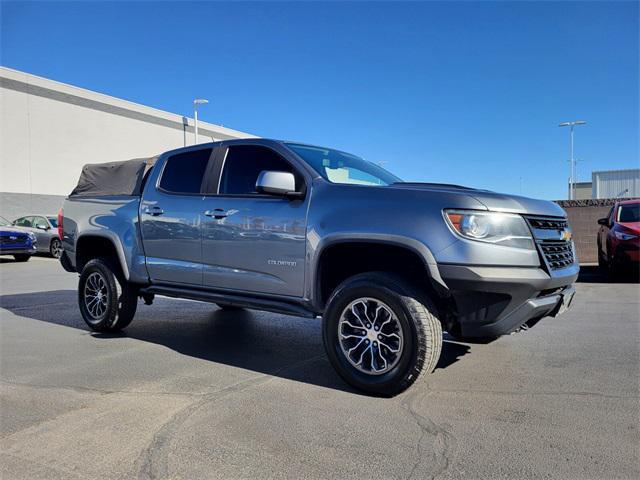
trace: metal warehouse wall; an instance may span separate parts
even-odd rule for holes
[[[601,199],[624,197],[628,198],[640,196],[640,169],[627,169],[625,170],[598,171],[592,172],[592,198]]]
[[[575,195],[574,199],[579,200],[592,198],[592,182],[577,182],[575,185]]]
[[[27,194],[30,201],[41,211],[42,196],[62,197],[68,194],[74,187],[84,164],[128,159],[153,155],[171,149],[193,144],[193,121],[181,116],[6,68],[0,66],[0,215],[17,216],[30,210],[17,212],[15,202],[22,197],[10,194]],[[251,134],[201,122],[199,128],[200,142],[225,139],[255,137]],[[44,213],[56,213],[53,205]]]

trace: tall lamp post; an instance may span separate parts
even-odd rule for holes
[[[569,189],[569,200],[575,199],[575,170],[574,147],[574,127],[577,126],[586,124],[586,121],[572,121],[570,122],[564,122],[559,124],[559,127],[570,127],[570,160],[569,158],[570,166]]]
[[[195,99],[194,99],[193,103],[194,109],[194,126],[195,140],[194,144],[198,145],[198,106],[201,105],[208,104],[209,102],[207,99],[199,98]]]

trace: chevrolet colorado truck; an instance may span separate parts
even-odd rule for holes
[[[531,327],[545,316],[555,317],[570,306],[579,269],[565,212],[555,203],[453,185],[404,182],[377,165],[339,150],[260,138],[209,143],[170,151],[154,158],[85,166],[77,186],[60,210],[58,228],[63,245],[62,266],[68,271],[79,273],[78,299],[81,315],[92,330],[111,331],[125,328],[133,319],[140,298],[149,305],[157,295],[211,302],[224,309],[249,308],[311,318],[322,317],[323,342],[330,361],[344,381],[367,393],[388,396],[399,393],[436,367],[442,347],[443,330],[458,338],[495,337]]]

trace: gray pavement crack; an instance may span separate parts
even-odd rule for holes
[[[219,390],[205,395],[197,401],[188,405],[177,412],[157,430],[148,446],[141,454],[136,462],[136,470],[138,474],[138,478],[149,479],[166,478],[168,471],[168,454],[167,449],[177,430],[196,412],[205,406],[226,397],[266,383],[278,377],[281,373],[295,369],[326,356],[318,355],[279,369],[272,373],[258,375],[225,387]]]
[[[408,412],[419,428],[421,433],[416,443],[417,457],[415,462],[407,478],[409,480],[413,478],[421,464],[429,462],[435,464],[436,468],[429,478],[434,479],[448,470],[454,458],[457,447],[457,441],[453,434],[423,415],[416,411],[415,405],[419,399],[427,396],[432,392],[417,389],[414,385],[414,389],[402,396],[400,403],[401,407]],[[427,452],[428,448],[424,443],[427,436],[433,437],[433,447],[429,456]],[[420,474],[418,478],[424,478]]]

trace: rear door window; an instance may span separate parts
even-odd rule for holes
[[[204,149],[195,151],[185,152],[169,157],[165,164],[159,184],[159,188],[169,193],[182,194],[200,194],[203,180],[212,151],[212,149]]]

